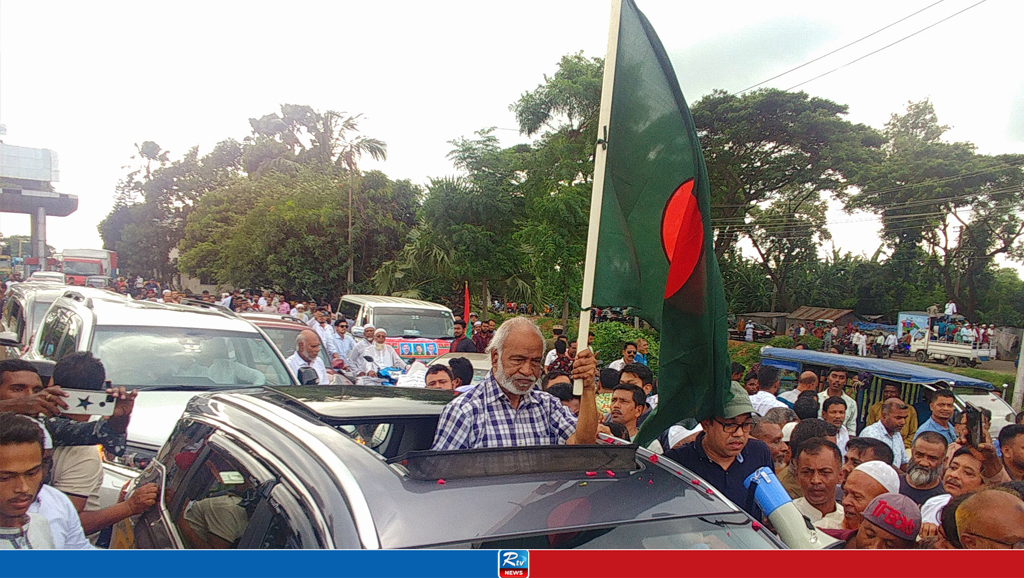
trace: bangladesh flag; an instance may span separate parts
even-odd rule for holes
[[[614,68],[614,81],[609,95],[607,73],[602,98],[602,111],[607,111],[610,98],[610,117],[604,116],[606,152],[593,292],[593,306],[631,306],[661,334],[657,409],[646,419],[636,441],[644,445],[684,417],[704,419],[721,410],[730,396],[730,362],[727,349],[727,310],[719,268],[713,250],[708,178],[695,127],[670,60],[650,23],[631,0],[621,0],[617,41],[613,30],[605,66]],[[595,168],[600,172],[600,157]]]

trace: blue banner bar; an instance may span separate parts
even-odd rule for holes
[[[324,551],[193,551],[6,551],[0,554],[0,574],[5,578],[55,578],[60,577],[103,578],[137,576],[148,578],[278,578],[299,577],[394,578],[412,576],[419,578],[496,578],[498,574],[498,550],[394,550],[372,551],[346,550]]]

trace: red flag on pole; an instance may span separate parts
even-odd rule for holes
[[[464,305],[463,320],[467,323],[467,327],[469,323],[469,316],[471,311],[470,306],[470,296],[468,286],[468,281],[465,281]]]

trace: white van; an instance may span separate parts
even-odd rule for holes
[[[407,360],[416,359],[428,360],[449,352],[451,343],[454,339],[454,316],[448,307],[430,302],[398,297],[367,295],[345,295],[340,301],[337,311],[354,323],[353,327],[371,324],[376,328],[384,328],[387,332],[387,342],[394,347],[401,357]]]

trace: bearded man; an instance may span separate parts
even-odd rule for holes
[[[924,432],[914,440],[906,475],[901,476],[899,493],[907,496],[920,506],[924,504],[928,499],[947,493],[942,485],[944,466],[943,460],[946,453],[947,443],[943,436],[935,432]]]
[[[573,364],[572,377],[582,379],[584,386],[578,418],[555,397],[543,392],[539,386],[543,369],[544,339],[538,327],[529,318],[517,317],[502,323],[487,347],[493,369],[473,390],[456,398],[445,407],[440,419],[431,450],[443,450],[532,445],[574,444],[595,444],[599,420],[595,395],[596,358],[589,349],[578,353]]]

